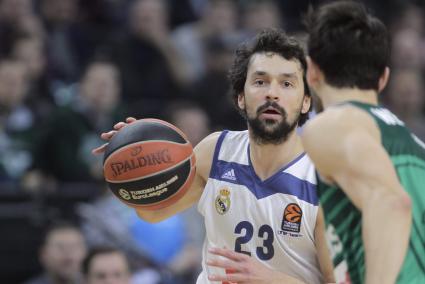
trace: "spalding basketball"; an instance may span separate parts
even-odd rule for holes
[[[105,179],[113,193],[122,201],[132,207],[153,210],[164,208],[174,203],[182,197],[190,186],[195,175],[195,158],[192,146],[181,131],[170,123],[156,119],[141,119],[125,126],[112,137],[105,151],[103,166]]]

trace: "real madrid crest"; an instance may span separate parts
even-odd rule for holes
[[[215,207],[217,211],[220,215],[224,215],[229,209],[231,204],[230,197],[230,190],[226,188],[222,188],[224,189],[221,189],[219,195],[216,197],[215,202]]]

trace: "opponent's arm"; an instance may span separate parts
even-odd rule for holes
[[[303,133],[303,143],[306,150],[314,162],[321,175],[340,186],[354,204],[362,213],[362,236],[364,243],[366,262],[366,283],[394,283],[396,279],[404,259],[408,244],[411,222],[411,205],[409,197],[402,187],[390,159],[381,144],[379,131],[373,119],[364,112],[350,107],[346,107],[326,111],[309,123]]]
[[[154,223],[159,222],[172,216],[184,210],[189,208],[198,201],[201,196],[207,180],[210,170],[215,147],[218,138],[221,133],[217,132],[211,134],[205,138],[196,146],[194,150],[196,161],[196,173],[192,184],[183,197],[175,203],[163,209],[153,211],[151,210],[135,209],[139,217],[149,222]],[[114,125],[113,130],[101,134],[101,138],[108,141],[119,131],[128,124],[136,121],[136,118],[128,117],[125,122],[120,122]],[[93,150],[93,154],[103,154],[108,143],[107,143]]]
[[[333,271],[333,266],[332,261],[330,257],[325,235],[325,222],[323,212],[321,207],[319,207],[316,224],[314,233],[315,237],[315,241],[317,253],[320,269],[322,273],[324,282],[327,283],[335,283]]]

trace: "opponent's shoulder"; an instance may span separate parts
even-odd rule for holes
[[[344,163],[349,164],[356,159],[352,156],[358,154],[356,150],[361,150],[361,146],[366,140],[370,144],[380,144],[380,132],[373,118],[365,111],[349,105],[343,106],[333,107],[318,115],[307,124],[302,134],[302,140],[304,148],[319,170],[324,174],[332,172],[339,168]]]
[[[303,141],[316,140],[331,140],[336,138],[340,138],[343,136],[353,132],[354,130],[367,132],[376,137],[379,137],[379,130],[372,116],[365,111],[351,105],[342,105],[344,106],[332,107],[321,113],[307,123],[302,134]]]

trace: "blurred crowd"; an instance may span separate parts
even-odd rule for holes
[[[0,0],[0,228],[7,230],[15,210],[21,214],[28,211],[34,231],[25,240],[33,240],[34,245],[22,253],[23,258],[32,258],[36,264],[25,271],[22,267],[0,271],[0,283],[18,283],[36,276],[32,284],[51,283],[78,283],[89,276],[90,261],[105,255],[122,264],[123,283],[193,283],[199,270],[203,233],[202,221],[195,208],[158,224],[148,224],[137,218],[134,212],[111,196],[103,181],[102,158],[91,155],[91,149],[102,144],[99,135],[127,116],[139,118],[156,117],[172,122],[184,131],[194,146],[211,131],[225,129],[245,129],[244,122],[233,108],[226,76],[236,46],[266,26],[281,27],[301,40],[305,39],[302,17],[309,7],[323,1],[257,0]],[[425,5],[422,0],[364,1],[387,25],[392,35],[392,59],[390,84],[381,97],[381,102],[396,114],[420,138],[425,140]],[[8,243],[0,241],[0,252],[14,252],[9,246],[21,247],[16,238],[8,238]],[[45,233],[41,233],[59,218],[76,223],[54,227]],[[19,199],[31,204],[27,211],[13,203]],[[52,196],[60,200],[66,207],[47,201]],[[41,282],[52,275],[62,282]],[[67,198],[83,192],[78,203]],[[54,214],[45,208],[47,203],[56,210]]]

